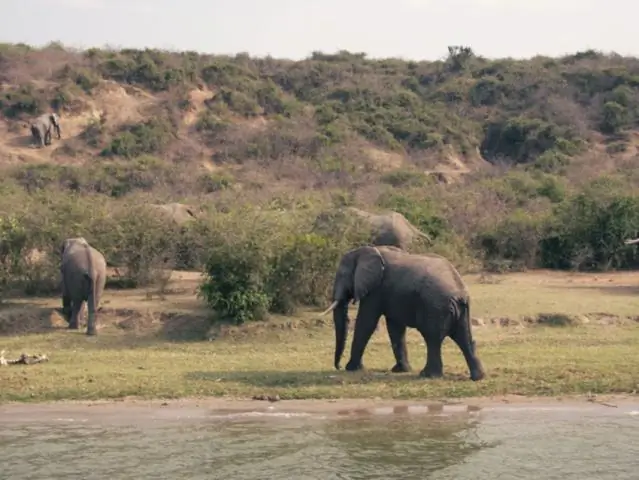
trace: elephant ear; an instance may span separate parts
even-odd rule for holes
[[[384,263],[382,256],[378,249],[373,247],[362,247],[362,251],[359,256],[354,274],[354,301],[357,302],[363,298],[381,283],[383,277]]]
[[[71,242],[71,240],[69,239],[65,239],[62,243],[60,249],[60,254],[63,256],[66,250],[69,246]]]

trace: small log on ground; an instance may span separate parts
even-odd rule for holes
[[[12,365],[23,364],[28,365],[40,363],[45,362],[49,360],[46,354],[42,354],[30,355],[23,353],[18,358],[14,359],[6,359],[4,355],[5,351],[4,350],[0,352],[0,366]]]

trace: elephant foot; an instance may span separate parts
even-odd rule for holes
[[[93,336],[97,335],[97,333],[96,329],[87,329],[86,334],[88,336]]]
[[[443,371],[439,370],[439,371],[434,370],[434,369],[425,368],[419,373],[420,377],[427,378],[442,378],[443,376]]]
[[[363,370],[364,368],[363,364],[361,362],[359,363],[355,363],[351,361],[349,361],[345,367],[346,372],[347,371],[354,371]]]
[[[479,381],[485,378],[485,372],[482,370],[474,370],[476,371],[471,371],[470,377],[472,381]]]
[[[68,328],[68,329],[73,330],[78,330],[79,328],[80,327],[76,324],[69,323]]]
[[[404,373],[412,371],[412,370],[411,366],[407,363],[397,363],[396,365],[392,367],[391,372],[394,373]]]

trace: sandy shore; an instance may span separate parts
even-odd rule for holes
[[[492,411],[504,408],[550,408],[554,407],[611,409],[621,407],[639,410],[639,395],[604,395],[600,396],[530,397],[514,395],[489,397],[479,397],[441,401],[427,400],[362,399],[261,401],[257,400],[213,397],[173,399],[167,400],[160,399],[148,400],[129,398],[118,400],[84,401],[67,401],[40,403],[9,403],[0,405],[0,423],[35,421],[80,415],[84,417],[119,420],[152,418],[201,419],[213,416],[247,413],[296,414],[370,415],[394,413],[426,413]]]

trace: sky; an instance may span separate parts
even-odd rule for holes
[[[639,2],[627,0],[249,0],[0,0],[0,42],[24,43],[40,46],[56,40],[72,47],[154,48],[195,51],[216,54],[231,54],[246,52],[252,55],[296,59],[308,57],[314,50],[329,53],[344,50],[366,53],[370,58],[391,57],[419,60],[433,60],[445,58],[448,45],[470,46],[476,54],[491,58],[502,57],[528,58],[536,55],[557,56],[590,49],[639,56],[639,37],[636,25],[639,14]]]

